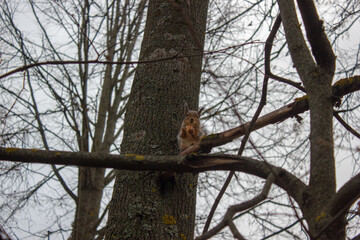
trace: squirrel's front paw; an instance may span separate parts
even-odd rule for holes
[[[193,135],[194,131],[195,131],[193,127],[189,125],[187,127],[186,125],[186,130],[187,134],[192,135]]]
[[[187,134],[193,137],[196,137],[198,134],[198,130],[197,130],[192,126],[188,125],[187,127],[186,125],[186,130]]]

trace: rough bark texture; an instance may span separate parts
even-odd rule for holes
[[[174,59],[138,65],[132,89],[125,120],[124,137],[121,147],[122,153],[129,154],[134,153],[138,154],[175,155],[179,152],[176,141],[176,137],[183,115],[183,104],[185,100],[191,109],[197,109],[201,74],[202,49],[199,49],[199,40],[202,45],[204,40],[208,0],[192,1],[188,7],[186,3],[174,2],[163,0],[152,0],[149,4],[146,26],[139,60],[156,60],[176,56]],[[110,204],[109,215],[107,226],[106,239],[193,239],[197,175],[189,173],[176,175],[175,179],[162,186],[159,180],[159,172],[141,172],[119,171],[116,178],[112,200]],[[186,56],[199,54],[198,58]]]
[[[73,231],[71,239],[94,239],[96,233],[96,229],[98,224],[100,204],[103,192],[104,182],[104,176],[105,168],[96,168],[80,167],[78,176],[79,180],[78,189],[78,201],[75,218]]]
[[[335,161],[334,155],[333,126],[332,122],[333,116],[333,104],[331,84],[334,75],[335,63],[335,56],[322,26],[322,22],[318,17],[315,6],[312,0],[298,1],[299,6],[307,34],[308,39],[312,49],[312,56],[304,39],[296,13],[294,2],[290,1],[278,0],[283,24],[288,45],[291,56],[298,73],[307,91],[310,113],[310,122],[311,126],[310,141],[311,150],[310,163],[310,180],[309,185],[303,196],[303,200],[300,206],[308,225],[310,235],[312,239],[345,239],[345,215],[338,212],[333,213],[328,206],[331,199],[335,196],[336,188]]]

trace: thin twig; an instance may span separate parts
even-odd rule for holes
[[[285,83],[294,87],[304,92],[306,92],[305,88],[300,85],[303,83],[299,82],[295,82],[288,79],[286,79],[282,77],[275,75],[274,74],[270,72],[269,75],[268,73],[269,78],[276,80],[280,82]]]
[[[304,224],[303,222],[303,218],[300,218],[300,217],[297,212],[294,204],[292,200],[290,195],[288,195],[289,200],[296,217],[299,221],[302,227],[309,236],[311,237],[310,231],[307,228]]]
[[[91,46],[92,46],[98,57],[97,56],[97,61],[100,58],[101,54],[99,53],[91,40],[83,30],[79,22],[75,19],[74,15],[69,12],[64,6],[60,5],[60,3],[58,1],[54,0],[52,1],[59,6],[73,21],[78,27],[83,36],[88,40]]]
[[[23,83],[22,87],[18,93],[14,101],[11,106],[7,112],[4,116],[3,124],[3,128],[1,132],[1,135],[4,136],[4,134],[6,127],[6,121],[9,114],[14,107],[18,99],[25,88],[25,78],[26,72],[24,72],[23,75]]]
[[[273,46],[273,42],[277,32],[280,27],[281,23],[281,17],[279,14],[275,21],[272,31],[271,31],[265,44],[265,74],[270,78],[290,85],[304,92],[306,92],[304,87],[302,87],[300,82],[295,82],[273,74],[271,71],[270,62],[271,64],[271,58],[270,60],[271,54],[271,50]]]
[[[333,114],[334,116],[345,128],[346,129],[355,136],[360,139],[360,134],[355,130],[348,124],[342,119],[338,113],[339,112],[334,111]]]
[[[216,234],[224,228],[230,224],[231,226],[232,219],[234,215],[238,212],[243,211],[254,206],[258,204],[262,201],[266,199],[272,185],[276,178],[274,174],[270,173],[268,177],[260,194],[259,194],[255,197],[252,199],[236,205],[230,206],[227,211],[222,221],[216,226],[210,230],[195,239],[198,240],[203,240],[208,239]],[[237,235],[238,237],[242,235]]]
[[[22,72],[31,68],[39,66],[52,65],[60,65],[83,64],[104,64],[123,65],[127,64],[128,65],[143,64],[163,61],[181,58],[187,58],[203,56],[208,55],[218,54],[222,54],[228,50],[233,48],[237,48],[237,47],[246,45],[251,44],[262,43],[254,41],[253,42],[249,42],[242,44],[236,45],[214,51],[206,51],[203,53],[195,54],[183,55],[179,52],[170,57],[164,58],[155,59],[139,61],[101,61],[97,59],[93,60],[88,60],[84,61],[78,60],[57,60],[51,61],[37,62],[17,68],[2,75],[0,75],[0,79],[4,78],[19,72]]]
[[[227,188],[235,172],[234,171],[230,171],[226,179],[213,204],[209,213],[206,221],[204,227],[202,234],[206,233],[208,231],[211,221],[219,203]]]

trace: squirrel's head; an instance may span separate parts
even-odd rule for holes
[[[185,125],[191,125],[195,127],[199,127],[200,125],[200,117],[203,110],[203,108],[200,108],[199,111],[191,110],[190,111],[186,102],[184,106],[185,114],[185,119],[184,121]]]

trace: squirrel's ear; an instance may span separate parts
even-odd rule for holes
[[[187,104],[185,101],[184,106],[184,110],[185,116],[189,111],[189,109]]]
[[[198,111],[198,115],[200,116],[202,112],[204,109],[204,107],[200,108]]]

